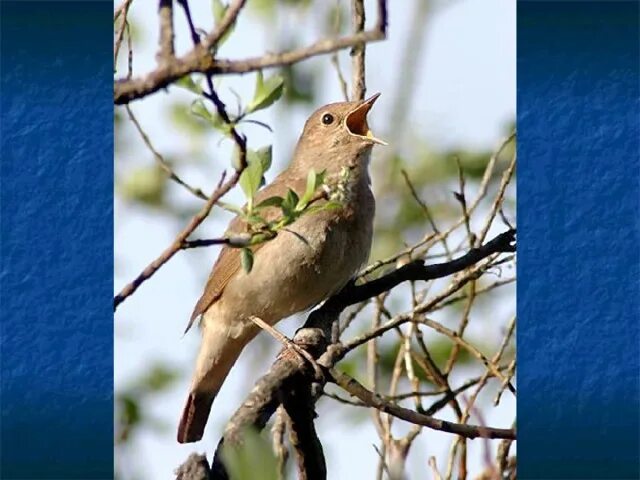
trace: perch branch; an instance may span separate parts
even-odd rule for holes
[[[414,264],[407,265],[376,280],[357,286],[351,282],[342,291],[325,302],[321,307],[310,314],[305,324],[294,336],[293,343],[307,351],[322,369],[332,368],[350,350],[339,344],[329,345],[327,339],[331,339],[331,326],[345,308],[377,295],[407,280],[415,280],[437,278],[463,270],[489,256],[503,252],[510,252],[514,250],[515,231],[508,231],[498,236],[483,246],[472,250],[462,257],[447,263],[427,266],[423,265],[407,268]],[[282,393],[292,389],[291,378],[297,379],[295,385],[317,381],[317,376],[311,363],[291,348],[285,348],[280,353],[268,372],[260,378],[245,401],[236,411],[227,425],[222,439],[217,447],[212,466],[213,479],[226,479],[226,471],[222,462],[222,449],[225,444],[240,444],[244,429],[252,426],[260,431],[276,410],[282,398]],[[454,429],[455,433],[479,436],[480,434],[497,435],[501,438],[510,438],[516,435],[512,431],[488,430],[488,433],[463,425],[459,426],[438,420],[428,421],[420,417],[419,421],[447,431]],[[399,412],[398,418],[402,418],[407,412]],[[419,279],[416,272],[420,272]]]

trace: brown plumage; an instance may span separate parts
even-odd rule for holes
[[[277,195],[282,197],[290,187],[301,196],[305,189],[308,172],[326,170],[328,184],[341,184],[342,208],[305,214],[279,232],[274,239],[254,246],[254,266],[249,274],[242,269],[239,249],[224,246],[210,275],[203,293],[194,309],[189,325],[201,316],[202,340],[190,393],[178,428],[178,442],[183,443],[197,441],[202,437],[212,403],[243,348],[259,331],[249,317],[255,316],[272,325],[284,318],[318,304],[347,283],[367,259],[370,251],[375,202],[369,184],[368,166],[372,145],[382,142],[371,136],[365,116],[379,95],[375,95],[365,102],[344,102],[327,105],[314,112],[306,123],[289,167],[256,195],[255,202]],[[229,224],[228,233],[242,233],[247,225],[242,218],[237,217]],[[280,209],[273,207],[262,212],[268,221],[281,217]]]

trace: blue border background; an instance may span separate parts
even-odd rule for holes
[[[638,478],[639,418],[640,219],[638,3],[634,2],[518,2],[519,249],[519,423],[519,478]],[[8,479],[111,478],[113,469],[112,362],[112,6],[111,2],[4,2],[1,6],[2,119],[0,212],[1,232],[1,395],[2,408],[0,477]]]
[[[518,7],[518,311],[518,475],[520,479],[569,478],[639,478],[640,390],[640,207],[639,11],[637,2],[519,2]]]
[[[112,274],[113,216],[112,24],[113,4],[108,2],[1,2],[2,139],[0,204],[2,263],[1,383],[2,405],[0,478],[6,479],[96,479],[113,477],[113,372]]]

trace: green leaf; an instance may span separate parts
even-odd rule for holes
[[[264,172],[270,167],[271,163],[272,149],[270,145],[256,150],[247,150],[247,160],[248,166],[242,173],[239,182],[248,200],[249,207],[248,210],[252,211],[252,201],[255,194],[264,182]]]
[[[266,225],[267,221],[261,216],[257,214],[253,213],[251,214],[246,217],[247,221],[251,224]]]
[[[118,191],[125,198],[148,206],[161,207],[164,203],[167,184],[167,174],[156,164],[137,168],[130,172],[118,185]]]
[[[218,200],[217,205],[225,210],[241,215],[245,214],[244,213],[242,209],[232,204],[220,201],[219,202]]]
[[[247,168],[243,171],[239,179],[239,183],[248,201],[248,211],[252,211],[253,197],[260,187],[263,175],[261,162],[253,162],[248,164]]]
[[[202,87],[196,83],[194,81],[190,75],[188,75],[181,78],[175,82],[175,85],[186,89],[194,93],[201,95],[203,91]]]
[[[326,171],[324,170],[317,174],[313,168],[308,174],[306,187],[304,195],[301,197],[296,207],[296,210],[301,211],[305,209],[305,208],[312,199],[314,194],[320,185],[324,184],[324,179]]]
[[[252,269],[254,261],[253,253],[251,249],[247,248],[241,248],[241,262],[242,268],[246,271],[244,272],[250,273]]]
[[[254,112],[268,107],[280,98],[283,92],[284,86],[284,79],[278,73],[265,80],[264,79],[262,71],[258,71],[254,96],[252,101],[247,108],[247,113]]]
[[[212,114],[206,107],[202,99],[197,99],[192,102],[190,110],[196,116],[205,120],[210,124],[216,129],[225,132],[223,133],[228,133],[229,127],[222,119],[218,114]]]
[[[277,234],[275,232],[267,231],[266,232],[258,233],[253,235],[250,242],[251,245],[255,245],[266,242],[267,241],[274,238]]]
[[[269,207],[280,207],[282,204],[284,200],[282,197],[278,196],[272,196],[262,201],[255,206],[256,209],[259,209]]]
[[[270,168],[272,161],[272,147],[273,146],[269,145],[254,151],[250,149],[247,153],[247,159],[248,163],[259,162],[261,166],[263,174]]]
[[[227,12],[229,5],[224,5],[221,0],[212,0],[212,10],[215,22],[217,26],[222,20]],[[216,50],[225,43],[235,29],[235,22],[231,26],[219,40],[215,46]]]
[[[278,464],[269,441],[263,437],[253,429],[248,429],[243,432],[243,442],[239,445],[224,445],[222,453],[223,461],[230,475],[231,480],[243,480],[247,479],[258,480],[276,480],[279,478],[278,473]]]
[[[228,8],[228,5],[224,5],[221,0],[212,0],[212,10],[213,14],[216,24],[220,22],[224,16]]]
[[[290,216],[294,212],[299,200],[299,198],[295,191],[288,189],[287,193],[281,207],[283,211],[286,216]]]

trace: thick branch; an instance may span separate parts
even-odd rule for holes
[[[515,230],[511,230],[498,236],[486,244],[453,261],[440,264],[426,266],[419,262],[414,262],[376,280],[357,286],[350,284],[316,310],[310,314],[304,326],[295,335],[292,342],[308,351],[322,368],[330,368],[346,354],[344,346],[328,344],[332,324],[346,307],[376,295],[393,287],[406,280],[428,280],[452,274],[464,270],[485,258],[496,253],[514,251]],[[284,348],[267,374],[260,378],[247,398],[235,413],[227,425],[223,438],[218,445],[212,467],[213,479],[227,479],[221,459],[222,445],[227,444],[238,444],[242,439],[242,431],[251,425],[260,431],[277,408],[291,379],[304,373],[307,382],[315,381],[314,370],[307,361],[292,349]],[[471,427],[449,423],[427,417],[432,420],[424,420],[425,415],[410,412],[420,415],[414,423],[471,437],[480,435],[480,431]],[[489,435],[499,435],[494,438],[512,438],[514,431],[489,430]],[[396,411],[398,418],[406,416],[404,411]]]
[[[176,480],[209,480],[210,476],[210,469],[205,455],[193,453],[188,458],[175,472],[176,476]]]
[[[217,447],[212,465],[212,479],[219,480],[227,479],[227,473],[222,461],[222,450],[224,445],[237,445],[241,443],[243,431],[248,427],[253,427],[258,430],[263,429],[269,419],[277,409],[282,396],[280,392],[285,391],[290,380],[296,376],[303,374],[313,378],[314,371],[310,366],[308,362],[292,349],[285,348],[280,353],[267,374],[260,378],[240,408],[234,414],[227,424],[223,437]],[[293,340],[294,343],[308,351],[314,358],[318,358],[326,348],[327,343],[322,332],[316,329],[302,329],[297,332]]]
[[[298,467],[298,479],[303,480],[326,479],[326,466],[322,446],[315,430],[314,422],[315,416],[315,400],[311,392],[311,384],[305,376],[297,375],[291,379],[291,388],[282,393],[282,403],[290,420],[291,433],[290,438],[291,444],[296,454]]]
[[[497,253],[515,251],[515,240],[516,230],[510,230],[499,235],[480,247],[469,250],[466,254],[459,258],[445,263],[426,265],[421,261],[415,261],[401,267],[375,280],[370,281],[358,286],[351,283],[340,292],[328,300],[323,308],[337,309],[341,311],[348,306],[352,305],[376,296],[406,281],[431,280],[444,277],[463,270],[472,266],[481,260]]]

